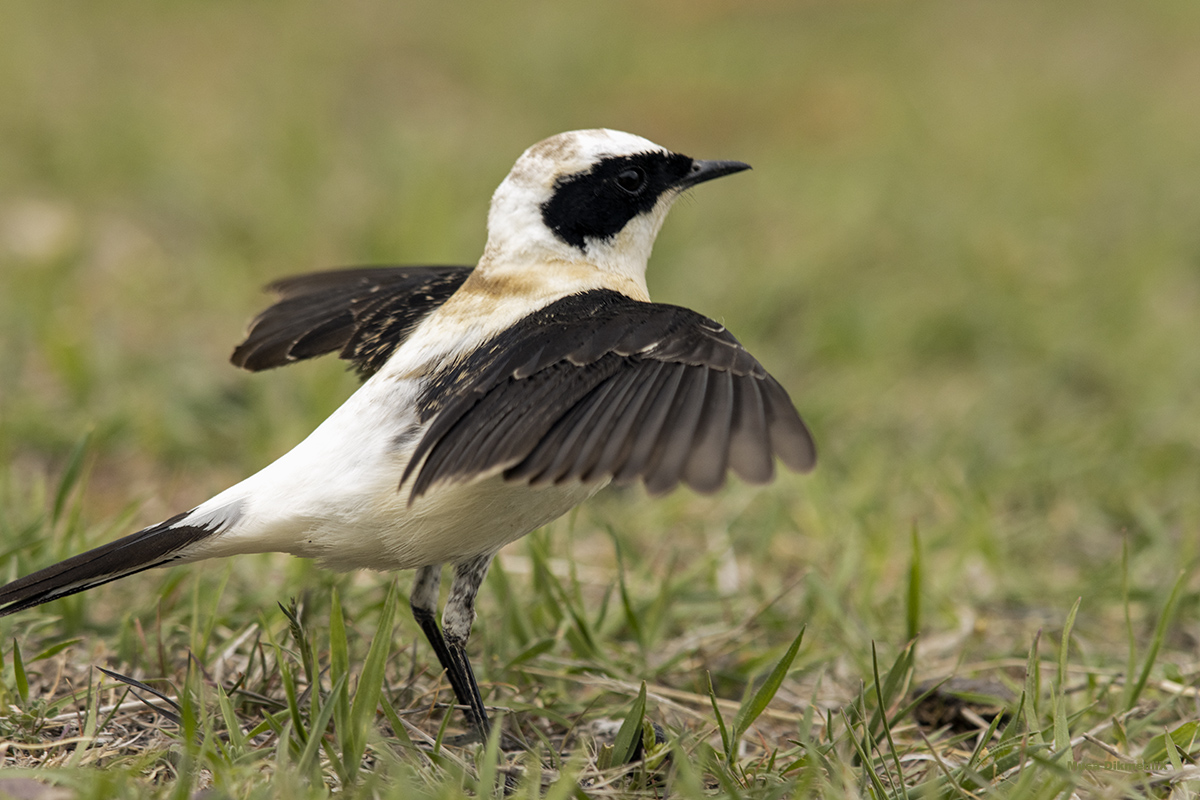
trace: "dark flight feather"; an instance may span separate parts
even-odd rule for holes
[[[655,454],[660,435],[667,422],[671,405],[680,387],[686,368],[677,364],[670,364],[658,376],[650,391],[644,396],[642,406],[628,435],[631,447],[620,465],[614,464],[612,470],[614,480],[619,483],[629,482],[646,473]]]
[[[214,533],[216,529],[192,526],[173,526],[191,512],[186,512],[163,522],[68,559],[0,587],[0,617],[63,597],[148,569],[165,565],[174,560],[179,550]]]
[[[746,481],[753,483],[765,483],[771,480],[774,474],[774,464],[771,454],[754,444],[769,437],[762,394],[757,381],[733,381],[733,403],[728,454],[730,468]]]
[[[351,362],[364,380],[378,370],[421,320],[438,308],[464,283],[472,268],[463,266],[429,266],[425,267],[365,267],[325,271],[282,279],[267,287],[280,298],[252,321],[245,340],[236,348],[230,359],[236,365],[255,372],[338,351],[341,358]]]
[[[707,369],[691,368],[685,370],[667,416],[669,423],[662,427],[653,452],[641,476],[645,480],[647,491],[652,494],[664,494],[680,482],[684,463],[690,451],[707,391]]]
[[[729,460],[729,446],[731,431],[733,383],[732,378],[728,372],[713,370],[708,372],[708,386],[701,417],[697,420],[696,435],[684,457],[683,478],[686,483],[703,493],[713,492],[722,485]]]
[[[751,483],[770,480],[776,455],[791,468],[804,472],[816,462],[813,440],[783,389],[723,326],[692,311],[674,306],[639,302],[613,291],[597,290],[566,297],[534,313],[433,377],[418,399],[418,414],[429,424],[402,477],[401,486],[414,476],[410,497],[419,497],[435,484],[502,470],[506,479],[540,485],[571,480],[642,480],[651,493],[666,493],[682,482],[701,492],[713,492],[723,484],[728,468]]]

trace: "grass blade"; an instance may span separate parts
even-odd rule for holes
[[[726,725],[718,704],[711,678],[711,673],[706,672],[709,696],[717,723],[723,746],[723,751],[726,757],[727,761],[731,762],[733,757],[731,749],[731,744]]]
[[[349,648],[342,606],[336,587],[331,591],[331,608],[329,628],[330,652],[330,679],[336,682],[345,677],[348,681],[349,669]],[[339,736],[347,730],[350,717],[350,706],[349,691],[333,694],[335,730],[339,732]]]
[[[1166,632],[1173,617],[1186,577],[1186,571],[1180,570],[1168,600],[1159,617],[1152,642],[1139,677],[1127,699],[1126,710],[1132,709],[1136,704],[1149,678],[1150,673],[1156,661],[1157,656],[1165,638]]]
[[[1073,756],[1070,745],[1067,703],[1065,694],[1057,694],[1054,703],[1054,712],[1053,726],[1055,751],[1065,754],[1066,758],[1073,762]]]
[[[51,521],[51,527],[56,526],[61,517],[67,501],[72,491],[80,482],[85,458],[91,438],[91,432],[89,429],[79,440],[72,449],[57,488],[52,508]]]
[[[144,704],[153,709],[161,716],[177,725],[181,724],[180,715],[182,711],[180,704],[160,691],[142,682],[132,678],[102,667],[96,667],[100,672],[107,676],[123,683],[132,689],[144,691],[152,695],[173,709],[175,713],[169,712],[154,706],[139,695],[135,694]]]
[[[216,691],[218,703],[228,738],[228,748],[231,758],[238,758],[246,752],[247,738],[243,731],[232,702],[228,694],[222,687],[218,685]]]
[[[1129,537],[1127,533],[1122,539],[1121,585],[1128,653],[1127,660],[1125,692],[1125,710],[1131,709],[1133,704],[1130,699],[1133,691],[1133,686],[1129,679],[1136,673],[1136,658],[1137,648],[1132,619],[1129,580]]]
[[[784,655],[776,665],[766,680],[747,702],[743,703],[735,718],[731,740],[731,751],[736,749],[738,743],[747,730],[766,708],[774,697],[791,667],[803,639],[805,631],[803,627]]]
[[[1040,717],[1038,706],[1040,691],[1040,676],[1039,645],[1041,634],[1040,628],[1033,639],[1027,660],[1024,697],[1025,701],[1025,715],[1028,732],[1035,743],[1042,743]]]
[[[330,694],[321,708],[315,720],[311,721],[308,740],[299,762],[299,769],[300,773],[306,773],[316,765],[316,758],[327,727],[340,698],[345,695],[347,676],[343,674],[335,683]]]
[[[1164,731],[1164,745],[1167,756],[1173,770],[1178,771],[1182,769],[1182,761],[1173,737],[1169,731]]]
[[[50,658],[72,645],[82,641],[82,638],[76,637],[58,643],[48,647],[29,660],[32,663]]]
[[[903,797],[907,800],[907,791],[904,781],[904,774],[895,745],[886,711],[887,707],[880,679],[876,646],[872,642],[872,662],[877,701],[883,730],[886,736],[896,771],[896,782],[899,786]]]
[[[915,640],[909,640],[908,644],[896,659],[883,682],[882,692],[876,692],[881,699],[871,717],[868,730],[872,732],[874,741],[878,742],[880,737],[876,731],[883,719],[886,709],[890,707],[894,699],[898,697],[907,686],[913,673],[915,654]],[[875,682],[879,679],[877,668],[875,674]],[[874,648],[872,643],[873,659],[875,661]]]
[[[1054,711],[1054,738],[1056,751],[1063,753],[1068,763],[1073,763],[1074,756],[1070,743],[1068,712],[1066,694],[1068,656],[1071,634],[1082,599],[1080,596],[1073,604],[1064,626],[1059,652]]]
[[[911,546],[912,550],[911,561],[908,579],[908,588],[906,600],[906,621],[907,639],[911,642],[919,636],[921,616],[921,592],[922,564],[919,531],[914,520],[911,532]]]
[[[1168,758],[1169,748],[1174,747],[1178,753],[1181,748],[1191,759],[1196,737],[1200,730],[1200,722],[1193,720],[1177,727],[1174,731],[1167,731],[1151,739],[1142,750],[1141,761],[1150,763],[1161,762]],[[1171,740],[1170,744],[1166,743],[1167,738]]]
[[[890,796],[875,770],[871,764],[871,760],[866,750],[863,743],[870,740],[870,734],[864,723],[864,735],[862,741],[854,734],[852,722],[843,709],[841,715],[847,730],[848,738],[856,751],[861,767],[866,773],[875,791],[875,796],[881,800]]]
[[[290,634],[297,646],[307,685],[312,687],[316,682],[316,675],[315,660],[310,638],[301,620],[301,610],[297,598],[291,598],[287,606],[282,603],[277,604],[288,622]]]
[[[498,717],[485,745],[484,750],[481,755],[477,773],[478,774],[476,797],[490,797],[495,796],[499,768],[502,720]]]
[[[1064,691],[1067,680],[1067,668],[1069,644],[1077,613],[1081,605],[1082,597],[1079,597],[1072,606],[1064,626],[1059,654],[1058,672],[1057,679],[1060,694]]]
[[[360,767],[366,747],[367,740],[381,696],[386,662],[390,652],[397,597],[397,587],[394,580],[389,588],[382,612],[359,679],[350,710],[350,730],[345,738],[344,763],[350,781],[354,780]]]
[[[23,705],[27,705],[29,697],[29,684],[18,642],[15,638],[13,641],[13,658],[14,676],[18,693]]]
[[[295,679],[291,666],[285,662],[279,664],[281,678],[285,692],[286,703],[295,733],[301,743],[306,745],[308,740],[308,732],[304,724],[304,720],[299,703],[299,695],[296,688]]]
[[[643,655],[647,652],[646,635],[639,616],[635,610],[627,588],[625,566],[619,540],[614,531],[610,528],[609,532],[613,540],[616,554],[619,592],[625,619],[633,634]]]
[[[628,763],[632,760],[642,736],[642,722],[645,712],[647,688],[643,680],[639,693],[630,710],[626,715],[615,739],[613,756],[615,765],[623,765]]]
[[[407,730],[391,702],[387,697],[381,697],[381,706],[385,716],[392,728],[393,734],[401,747],[411,751],[416,749],[416,748]]]
[[[965,765],[966,769],[973,770],[980,761],[988,746],[992,741],[1000,724],[1004,717],[1004,713],[996,713],[984,734],[979,739],[974,750]]]

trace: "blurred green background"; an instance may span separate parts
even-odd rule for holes
[[[1081,631],[1119,613],[1120,549],[1129,538],[1137,590],[1159,595],[1200,550],[1200,3],[1176,2],[668,2],[449,4],[398,2],[11,2],[0,5],[0,435],[5,531],[18,530],[80,436],[93,430],[92,470],[84,512],[97,521],[128,513],[145,524],[201,500],[286,451],[353,390],[356,380],[332,360],[253,377],[226,363],[248,319],[267,302],[259,287],[280,275],[357,263],[472,263],[482,249],[488,197],[525,146],[564,129],[604,126],[632,131],[690,156],[748,160],[755,171],[700,188],[671,214],[649,268],[654,298],[691,307],[725,322],[788,388],[818,437],[822,461],[813,477],[784,476],[765,492],[735,486],[713,501],[684,494],[600,513],[652,540],[654,525],[703,528],[707,518],[744,520],[737,549],[781,570],[748,577],[766,587],[807,569],[824,576],[872,637],[903,629],[894,604],[914,525],[923,536],[934,630],[960,625],[962,607],[1064,610],[1082,593]]]

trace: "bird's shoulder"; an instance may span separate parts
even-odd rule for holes
[[[606,356],[690,363],[763,377],[765,370],[723,325],[685,307],[636,300],[611,289],[594,289],[565,296],[532,311],[456,359],[446,361],[432,375],[421,396],[419,405],[424,418],[432,417],[454,399],[483,391],[501,381],[525,379],[559,362],[583,369]]]

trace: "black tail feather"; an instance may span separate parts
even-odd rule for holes
[[[163,522],[68,559],[0,587],[0,617],[63,597],[148,569],[170,563],[179,550],[216,532],[209,528],[183,525],[173,526],[191,512],[185,512]]]

